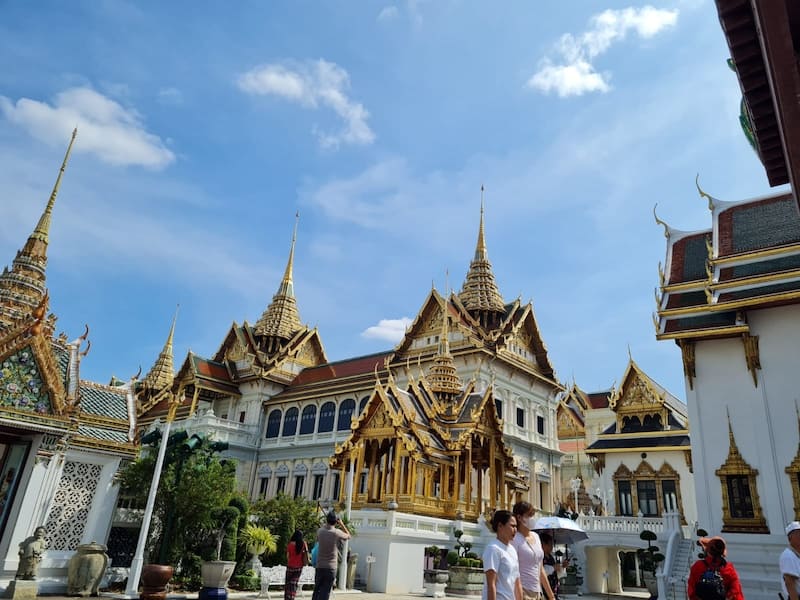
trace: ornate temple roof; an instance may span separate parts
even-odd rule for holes
[[[163,348],[153,366],[144,379],[144,383],[151,389],[160,390],[172,384],[175,375],[173,353],[173,339],[177,316],[177,309],[170,330]]]
[[[700,190],[701,195],[708,199],[712,226],[707,230],[696,232],[678,232],[666,226],[667,254],[665,269],[660,272],[661,283],[657,299],[657,317],[655,321],[658,339],[682,340],[737,336],[750,333],[745,311],[800,301],[800,219],[792,194],[782,194],[738,202],[722,202]]]
[[[474,257],[470,264],[459,298],[468,311],[485,311],[502,313],[506,312],[505,304],[499,291],[488,256],[484,230],[484,205],[482,196],[478,237]],[[483,195],[483,186],[481,190]]]
[[[293,334],[302,328],[293,287],[293,263],[297,229],[297,218],[296,218],[289,255],[285,271],[277,291],[270,304],[257,322],[254,329],[255,334],[259,336],[280,338],[285,340],[291,338]]]
[[[61,182],[77,133],[77,128],[73,133],[54,186],[45,209],[32,233],[28,238],[23,248],[17,252],[10,271],[7,267],[0,276],[0,334],[13,328],[20,320],[28,318],[46,297],[46,278],[47,250],[52,212]]]

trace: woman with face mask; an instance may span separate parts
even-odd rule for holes
[[[517,551],[524,600],[554,600],[554,595],[543,567],[544,551],[538,534],[531,529],[534,510],[530,503],[522,501],[515,504],[513,508],[513,513],[517,521],[517,532],[511,543]]]

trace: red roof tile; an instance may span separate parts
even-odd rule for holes
[[[366,356],[358,357],[305,369],[292,381],[289,388],[340,378],[366,374],[374,371],[376,366],[382,367],[386,358],[392,355],[392,351]]]

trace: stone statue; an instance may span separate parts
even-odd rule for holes
[[[19,563],[15,578],[19,580],[34,580],[37,578],[38,570],[42,555],[47,548],[46,535],[46,530],[43,526],[39,526],[34,530],[34,535],[27,538],[19,544]]]

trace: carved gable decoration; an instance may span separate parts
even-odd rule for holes
[[[305,367],[311,367],[323,364],[327,361],[319,339],[317,334],[315,333],[303,343],[296,359],[297,363]]]
[[[584,424],[580,422],[569,407],[560,404],[557,410],[557,434],[559,439],[566,439],[584,437],[585,433]]]
[[[625,384],[622,392],[613,394],[610,403],[613,409],[618,413],[623,412],[627,414],[631,414],[646,413],[661,409],[663,401],[654,388],[650,386],[638,375],[633,377]]]
[[[381,405],[377,407],[372,416],[365,424],[362,431],[393,429],[393,424],[391,419],[387,412],[387,408],[381,404]]]
[[[647,461],[643,460],[636,469],[633,474],[635,479],[654,479],[656,476],[656,471]]]
[[[0,365],[0,407],[43,414],[53,413],[51,401],[31,346],[26,346],[6,358]]]

